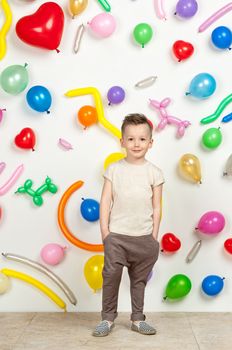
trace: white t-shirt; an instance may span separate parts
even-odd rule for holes
[[[113,200],[110,215],[109,230],[111,232],[133,236],[138,236],[151,234],[153,229],[153,208],[152,203],[153,191],[153,187],[161,185],[164,181],[162,171],[152,163],[148,161],[140,165],[135,165],[128,162],[124,159],[121,160],[110,165],[105,172],[104,177],[112,182],[112,186]]]

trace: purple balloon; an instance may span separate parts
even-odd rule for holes
[[[107,94],[107,99],[108,97],[109,104],[118,104],[122,102],[124,100],[125,96],[125,91],[119,86],[114,86],[110,88]]]
[[[197,228],[200,231],[207,234],[213,234],[218,233],[222,231],[225,225],[225,219],[223,215],[219,212],[215,211],[208,211],[210,212],[206,212],[200,219]]]
[[[196,1],[197,0],[179,0],[176,6],[176,14],[177,14],[181,17],[185,18],[189,18],[195,15],[198,9],[198,5]]]

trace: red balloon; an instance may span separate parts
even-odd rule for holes
[[[34,148],[36,140],[36,139],[34,131],[30,128],[25,128],[21,130],[21,131],[15,138],[15,143],[19,148],[26,149],[32,149],[34,152]]]
[[[194,48],[192,44],[191,43],[180,40],[179,40],[174,43],[172,48],[173,50],[174,55],[176,56],[179,61],[189,58],[193,53],[194,52]]]
[[[224,247],[227,252],[231,254],[232,254],[232,238],[227,239],[224,243]]]
[[[164,234],[161,241],[162,249],[164,251],[170,252],[174,252],[180,249],[181,245],[181,243],[179,239],[172,233],[168,233]]]
[[[31,45],[40,47],[45,48],[51,50],[57,49],[60,43],[62,35],[64,24],[64,14],[62,9],[57,3],[53,2],[47,2],[42,4],[34,14],[23,17],[17,22],[16,27],[16,32],[19,38],[26,43]]]

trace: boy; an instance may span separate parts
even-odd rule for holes
[[[161,210],[162,185],[164,181],[161,170],[145,159],[146,153],[153,145],[151,122],[142,114],[130,114],[125,117],[121,128],[122,132],[121,146],[126,149],[126,157],[121,160],[110,165],[104,175],[105,180],[100,203],[100,225],[105,254],[103,274],[102,320],[93,332],[93,336],[99,337],[108,335],[114,326],[114,320],[117,316],[117,305],[119,288],[123,267],[127,267],[130,280],[130,287],[132,311],[131,318],[132,323],[131,329],[142,334],[150,335],[156,333],[155,329],[145,322],[145,315],[143,314],[144,292],[148,277],[158,257],[159,251],[159,244],[157,240],[160,222]]]

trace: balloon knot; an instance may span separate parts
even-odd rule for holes
[[[190,92],[186,92],[185,95],[187,96],[191,94]]]
[[[45,112],[48,114],[50,114],[50,111],[48,110]]]
[[[32,149],[33,153],[35,150],[33,147]]]
[[[57,49],[55,49],[58,54],[60,52],[60,50],[56,48]]]
[[[82,198],[80,198],[84,201],[86,199]]]
[[[25,69],[28,65],[26,62],[24,65]]]
[[[178,62],[181,62],[181,59],[178,59]]]
[[[177,12],[175,12],[174,14],[176,17],[177,13]]]

